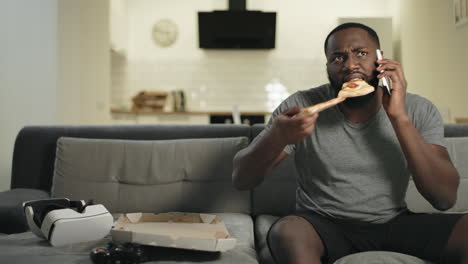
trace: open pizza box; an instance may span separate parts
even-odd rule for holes
[[[115,223],[111,231],[112,240],[119,242],[128,242],[146,245],[177,248],[206,251],[226,251],[235,247],[236,239],[230,236],[223,222],[215,215],[209,214],[187,213],[162,213],[158,214],[148,213],[128,213],[119,217]]]

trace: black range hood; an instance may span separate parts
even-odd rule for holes
[[[245,0],[229,0],[229,10],[206,12],[198,12],[199,47],[205,49],[275,49],[276,12],[272,12],[250,11],[246,10],[246,4]]]

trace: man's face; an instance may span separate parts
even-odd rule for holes
[[[334,89],[337,94],[341,88],[343,83],[359,77],[364,80],[377,89],[378,82],[376,68],[376,61],[377,59],[375,51],[378,47],[376,41],[370,36],[368,32],[360,28],[347,28],[334,33],[329,39],[326,55],[327,59],[327,71],[329,80]],[[375,96],[375,92],[365,96],[352,98],[348,98],[344,103],[351,107],[357,107],[362,106],[370,102]]]

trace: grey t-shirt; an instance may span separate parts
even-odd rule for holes
[[[343,219],[351,219],[369,222],[380,223],[387,221],[406,209],[405,197],[410,175],[405,158],[396,135],[382,106],[377,114],[364,123],[353,123],[347,120],[337,106],[320,112],[313,134],[296,144],[287,146],[284,151],[290,154],[295,151],[295,163],[298,173],[298,187],[296,193],[296,206],[298,210],[311,210],[323,215]],[[425,141],[431,144],[445,146],[443,134],[443,121],[435,106],[429,101],[417,95],[408,93],[406,97],[406,109],[409,116]],[[294,106],[307,107],[333,98],[334,94],[330,85],[326,84],[309,90],[296,92],[284,101],[274,112],[264,131],[260,134],[258,138],[271,127],[273,118],[287,109]]]

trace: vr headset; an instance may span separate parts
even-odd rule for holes
[[[93,204],[91,200],[88,204],[84,200],[72,201],[66,198],[53,198],[51,199],[35,200],[24,202],[23,207],[29,227],[34,234],[49,241],[52,246],[59,246],[88,241],[97,240],[106,236],[111,230],[113,223],[113,217],[103,205],[99,204]]]

